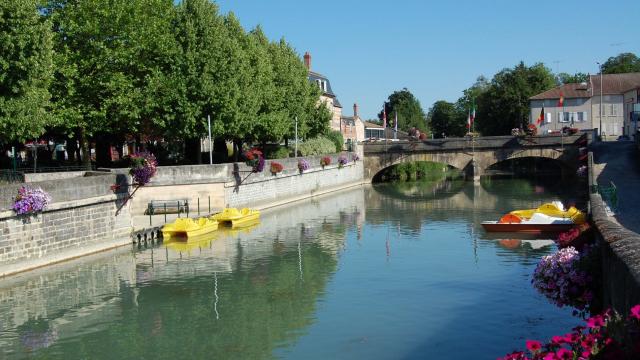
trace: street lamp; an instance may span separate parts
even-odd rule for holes
[[[599,109],[600,123],[599,128],[600,138],[602,141],[602,119],[603,113],[602,113],[603,91],[603,81],[602,64],[598,62],[596,63],[599,65],[600,73],[600,102]]]

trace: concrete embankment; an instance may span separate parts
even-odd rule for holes
[[[609,185],[611,180],[617,185],[619,202],[613,213],[610,208],[598,193],[594,191],[590,194],[591,213],[593,222],[596,228],[596,234],[602,245],[603,300],[605,307],[611,307],[621,313],[627,313],[632,306],[640,303],[640,235],[632,230],[637,231],[638,217],[637,205],[640,200],[640,196],[637,192],[637,187],[630,188],[624,186],[639,182],[640,173],[637,169],[637,155],[632,143],[623,144],[619,143],[601,143],[594,146],[595,153],[589,153],[590,177],[590,189],[594,190],[600,185]]]
[[[42,188],[50,194],[53,200],[47,211],[34,216],[16,216],[11,207],[18,190],[23,184],[0,185],[0,277],[79,257],[131,243],[134,231],[143,233],[156,231],[164,222],[165,215],[156,215],[151,218],[144,215],[149,202],[153,200],[185,200],[189,202],[190,216],[205,215],[223,207],[249,207],[264,209],[362,184],[363,174],[363,161],[351,161],[353,154],[346,154],[349,161],[345,166],[338,166],[338,155],[332,155],[331,165],[323,167],[319,164],[321,157],[307,157],[310,167],[302,173],[298,170],[298,158],[275,160],[284,166],[284,171],[276,175],[269,173],[269,159],[262,173],[253,173],[249,167],[241,163],[231,164],[159,167],[157,174],[150,183],[136,190],[133,197],[125,202],[125,198],[135,190],[126,169],[118,169],[111,172],[85,172],[64,175],[52,174],[49,178],[45,173],[31,179],[29,185]],[[167,221],[171,221],[175,216],[167,216]]]

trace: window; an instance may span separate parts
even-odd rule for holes
[[[545,123],[551,123],[551,113],[546,113],[545,119]]]
[[[582,122],[588,121],[587,120],[587,112],[578,112],[577,115],[577,121]]]
[[[563,123],[568,123],[570,120],[570,113],[568,112],[558,112],[558,122]]]
[[[617,106],[616,104],[611,104],[611,114],[612,116],[616,116],[618,115],[618,111]]]

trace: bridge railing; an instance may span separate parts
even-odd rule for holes
[[[523,137],[515,136],[500,136],[469,138],[453,138],[422,140],[402,141],[386,141],[382,140],[377,142],[364,144],[364,153],[403,152],[414,152],[461,151],[459,150],[467,151],[506,148],[524,148],[547,147],[556,146],[560,147],[566,145],[586,144],[587,138],[586,134],[577,134],[565,136],[556,135],[534,136],[527,136]]]

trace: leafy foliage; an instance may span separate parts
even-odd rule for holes
[[[559,84],[563,84],[578,83],[587,82],[589,79],[589,75],[584,73],[578,72],[574,74],[570,74],[566,73],[562,72],[564,73],[559,73],[557,76],[557,83]]]
[[[326,137],[317,137],[312,139],[307,140],[303,143],[298,146],[298,149],[302,157],[303,156],[310,156],[328,154],[335,153],[336,151],[334,143]]]
[[[335,144],[335,152],[341,152],[343,148],[344,140],[343,136],[341,132],[336,130],[331,130],[327,132],[325,136]]]
[[[464,136],[467,131],[467,124],[466,120],[467,114],[465,113],[463,108],[459,107],[455,104],[444,101],[437,101],[429,111],[427,117],[429,126],[435,137],[450,136]]]
[[[614,57],[610,57],[602,66],[602,72],[605,74],[630,73],[631,72],[640,72],[640,58],[632,53],[622,53]]]
[[[401,89],[403,90],[397,91],[390,95],[387,102],[385,102],[385,107],[387,118],[387,126],[391,127],[392,121],[395,121],[395,115],[397,114],[399,130],[407,131],[413,127],[425,132],[427,128],[426,117],[418,99],[406,88]],[[379,119],[383,119],[383,114],[381,111],[378,115]]]
[[[485,90],[481,92],[476,100],[477,108],[475,128],[485,135],[509,135],[512,128],[525,128],[529,121],[529,97],[555,87],[555,79],[551,71],[542,64],[536,64],[529,67],[522,62],[511,69],[505,69],[496,74]]]
[[[53,120],[49,114],[50,98],[49,86],[52,80],[53,68],[52,34],[49,21],[38,14],[36,0],[7,0],[0,2],[0,141],[22,141],[36,137],[42,134],[46,125],[51,125]]]

